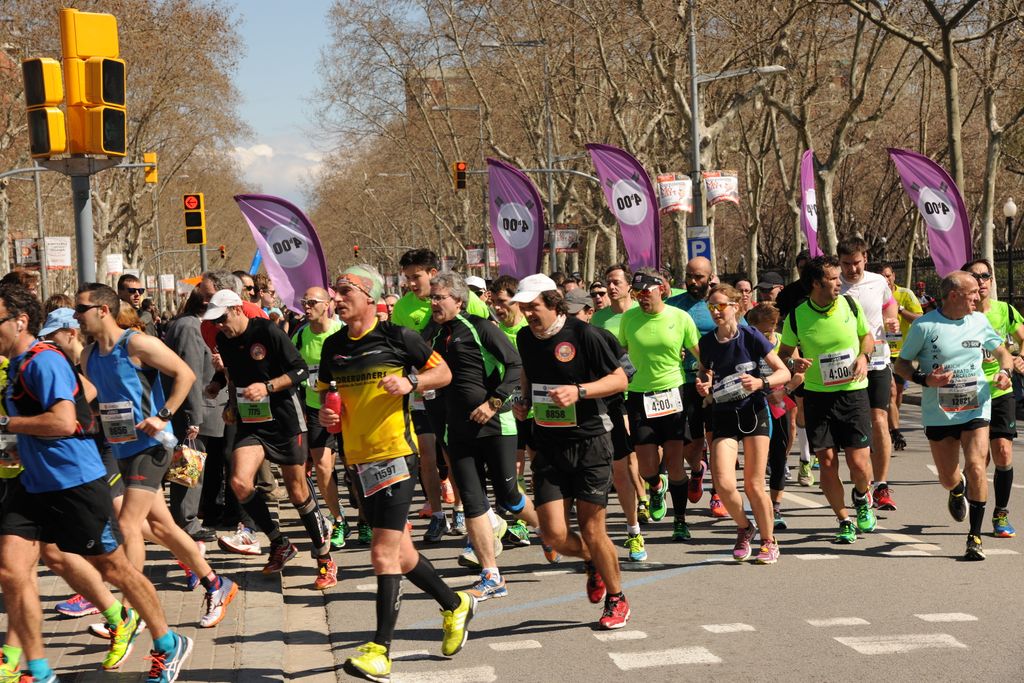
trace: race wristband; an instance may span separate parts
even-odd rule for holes
[[[927,373],[919,369],[914,371],[911,377],[912,381],[922,386],[927,386]]]

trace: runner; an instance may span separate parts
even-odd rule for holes
[[[1012,444],[1017,435],[1016,424],[1016,402],[1012,389],[1004,389],[995,385],[994,381],[999,369],[997,359],[985,352],[983,364],[986,378],[989,382],[992,399],[989,431],[991,456],[995,467],[993,486],[995,497],[995,507],[993,513],[993,535],[1002,538],[1014,537],[1017,533],[1008,518],[1008,507],[1013,481]],[[1024,317],[1011,305],[1005,302],[992,300],[989,295],[994,284],[992,264],[981,258],[968,264],[965,270],[972,274],[978,283],[980,299],[976,309],[984,314],[996,332],[1005,340],[1003,345],[1010,349],[1016,349],[1013,360],[1018,372],[1024,372],[1024,361],[1018,353],[1024,341]]]
[[[777,355],[772,344],[755,328],[740,326],[738,322],[742,293],[728,285],[718,285],[711,290],[708,302],[718,329],[701,337],[699,342],[700,362],[697,389],[701,396],[711,395],[713,399],[712,431],[715,437],[711,445],[712,477],[724,505],[738,525],[737,540],[733,550],[733,559],[744,562],[752,556],[751,544],[755,529],[745,514],[735,475],[739,442],[743,445],[744,491],[750,503],[761,540],[760,550],[754,561],[760,564],[774,564],[779,558],[779,548],[775,540],[771,501],[764,491],[766,470],[771,432],[771,422],[765,394],[789,381],[792,377]],[[771,372],[762,373],[762,360]]]
[[[980,299],[978,283],[970,272],[954,271],[940,282],[941,307],[925,314],[912,325],[901,351],[896,368],[899,375],[922,385],[922,418],[940,483],[948,492],[948,510],[955,521],[962,522],[969,515],[969,528],[964,559],[977,561],[986,559],[980,538],[987,498],[986,462],[989,443],[989,423],[992,405],[990,383],[985,380],[984,361],[987,350],[999,364],[992,383],[1001,390],[1010,390],[1013,359],[1002,343],[1003,339],[976,308]],[[960,466],[961,450],[964,458],[963,471]]]
[[[370,555],[377,581],[377,626],[373,640],[357,648],[364,654],[347,659],[343,668],[351,675],[375,681],[389,680],[392,664],[390,650],[401,603],[402,575],[440,604],[443,622],[442,654],[449,658],[460,651],[468,638],[468,626],[478,603],[469,593],[452,591],[425,557],[416,551],[406,525],[415,485],[409,470],[415,466],[414,432],[410,427],[409,396],[414,389],[437,390],[452,381],[448,366],[415,332],[375,318],[375,302],[382,297],[383,280],[372,267],[360,265],[348,268],[335,284],[339,315],[348,327],[325,341],[319,366],[318,388],[325,393],[333,381],[342,397],[342,415],[322,407],[319,414],[322,427],[332,427],[340,421],[347,463],[357,469],[356,486],[373,533]]]
[[[176,442],[170,423],[195,380],[195,375],[185,362],[155,337],[119,328],[116,321],[121,304],[114,290],[100,283],[87,283],[79,288],[76,297],[75,315],[84,332],[96,341],[82,356],[82,371],[96,388],[103,432],[117,460],[127,489],[117,518],[127,554],[134,567],[141,571],[145,557],[143,532],[146,522],[154,538],[197,576],[204,587],[204,614],[200,621],[200,627],[212,627],[222,620],[238,589],[234,582],[215,573],[193,540],[175,523],[164,499],[162,484]],[[166,399],[158,373],[173,381],[173,389]],[[195,438],[198,427],[189,427],[185,438]]]
[[[583,558],[587,578],[587,596],[592,603],[605,602],[599,624],[602,629],[623,628],[630,616],[629,604],[621,590],[620,570],[615,549],[606,531],[606,506],[611,479],[612,447],[610,435],[611,423],[601,399],[626,390],[628,380],[610,348],[592,328],[567,314],[565,302],[552,279],[541,274],[524,277],[513,300],[519,302],[529,326],[518,333],[518,344],[524,364],[521,386],[529,404],[514,406],[520,420],[526,417],[529,405],[533,406],[537,452],[532,465],[536,506],[545,542],[564,555]],[[580,535],[569,529],[569,512],[575,502]]]
[[[629,353],[636,372],[630,380],[626,405],[641,476],[650,484],[652,519],[661,520],[666,513],[665,494],[671,491],[674,508],[672,541],[682,541],[691,538],[685,517],[688,493],[687,478],[683,460],[684,445],[690,442],[682,389],[684,381],[680,355],[695,356],[700,336],[690,315],[677,308],[666,305],[664,299],[670,291],[667,281],[653,268],[642,268],[633,275],[632,288],[640,304],[623,315],[618,335],[619,342]],[[659,473],[662,462],[667,466],[667,478]]]
[[[316,383],[323,342],[342,328],[342,323],[333,316],[333,303],[327,291],[321,287],[309,287],[300,301],[306,313],[306,324],[300,327],[292,339],[310,372],[302,385],[304,396],[305,420],[308,431],[310,453],[315,467],[317,486],[332,517],[330,540],[331,550],[338,550],[343,548],[350,529],[340,505],[336,472],[337,439],[332,437],[319,424],[318,411],[321,406],[320,395],[316,388]]]
[[[889,343],[891,360],[893,364],[898,356],[904,339],[912,322],[922,315],[923,311],[919,301],[912,291],[896,284],[894,268],[886,263],[881,270],[881,274],[887,281],[893,297],[897,303],[897,311],[899,318],[899,332],[886,332],[886,339]],[[906,383],[903,379],[894,374],[892,395],[888,412],[890,436],[894,452],[906,449],[907,443],[900,429],[900,408]]]
[[[874,342],[862,310],[853,299],[840,295],[841,282],[839,260],[831,256],[820,256],[805,264],[801,277],[809,297],[788,315],[784,321],[779,356],[796,373],[805,373],[805,407],[808,436],[811,448],[821,463],[821,487],[839,522],[839,530],[834,541],[846,544],[855,542],[858,532],[867,533],[875,529],[876,521],[870,502],[869,448],[871,428],[868,410],[867,383],[868,361],[874,349]],[[848,517],[838,466],[838,451],[844,449],[853,485],[852,498],[857,514],[856,526]],[[801,357],[792,357],[799,345]]]
[[[265,501],[256,495],[253,480],[264,459],[273,462],[280,468],[290,500],[297,510],[312,543],[312,553],[318,564],[314,589],[325,590],[337,584],[337,566],[331,557],[328,531],[316,501],[313,485],[304,472],[308,454],[307,425],[296,389],[308,376],[307,367],[298,350],[285,333],[271,321],[244,315],[242,299],[233,290],[221,290],[212,297],[202,318],[219,327],[216,342],[226,373],[216,376],[207,388],[207,395],[215,395],[227,384],[232,410],[239,423],[233,448],[231,486],[238,500],[271,543],[269,558],[262,571],[265,575],[280,572],[286,563],[296,556],[297,550],[272,517]]]
[[[839,241],[837,248],[841,271],[842,294],[852,296],[858,303],[865,316],[874,340],[874,348],[869,361],[868,380],[868,396],[871,413],[872,433],[870,454],[874,481],[873,505],[881,510],[896,511],[896,505],[887,482],[892,453],[888,413],[893,381],[887,335],[899,331],[897,304],[884,277],[876,273],[867,272],[868,250],[867,244],[860,236]]]
[[[116,524],[106,472],[93,441],[82,428],[93,421],[81,381],[68,360],[52,345],[35,341],[43,317],[39,301],[24,288],[7,285],[0,288],[0,355],[10,359],[5,396],[6,415],[0,416],[0,435],[15,435],[19,460],[25,469],[19,477],[7,481],[0,526],[0,580],[8,615],[8,629],[17,636],[27,662],[24,680],[42,682],[58,680],[45,657],[41,630],[42,616],[36,572],[41,544],[55,544],[61,551],[83,555],[105,580],[119,588],[134,607],[128,610],[115,600],[103,613],[117,624],[110,652],[103,668],[115,669],[126,659],[138,634],[140,617],[145,619],[154,638],[153,664],[147,680],[153,683],[172,683],[191,652],[192,640],[170,631],[152,583],[130,562],[115,537]],[[107,288],[116,303],[117,294]],[[16,680],[17,673],[4,672]]]

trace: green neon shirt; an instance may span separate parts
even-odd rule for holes
[[[785,317],[781,343],[790,347],[800,347],[802,357],[813,360],[806,373],[804,386],[808,391],[823,392],[849,391],[866,388],[868,384],[866,377],[859,381],[852,381],[852,367],[861,351],[861,336],[868,334],[868,325],[862,308],[858,305],[856,314],[852,311],[845,296],[838,296],[826,312],[819,312],[813,308],[810,299],[805,300],[794,311],[798,330],[793,330],[790,316]]]
[[[629,391],[643,392],[660,391],[681,386],[685,382],[680,361],[681,350],[694,348],[698,345],[700,337],[697,327],[690,316],[680,309],[667,305],[660,313],[654,314],[645,313],[638,305],[623,314],[618,334],[619,342],[627,349],[636,371],[629,384]]]

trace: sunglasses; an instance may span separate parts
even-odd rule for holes
[[[992,274],[987,272],[983,273],[971,273],[974,278],[979,281],[987,281],[992,278]]]
[[[18,315],[11,315],[0,320],[0,325],[1,325],[11,320],[17,319]]]
[[[327,300],[311,299],[302,299],[299,304],[303,307],[309,307],[311,308],[320,303],[327,303]]]
[[[734,302],[723,302],[719,303],[714,303],[716,304],[708,303],[709,309],[716,310],[719,312],[723,312],[730,307],[738,305]]]
[[[429,298],[432,302],[439,302],[452,297],[450,294],[437,294],[435,295],[430,295]]]
[[[74,308],[75,313],[81,315],[92,309],[101,307],[101,304],[91,304],[93,305],[85,304],[76,304]]]
[[[254,293],[256,290],[255,286],[249,285],[251,286],[247,286],[243,287],[249,292]]]
[[[595,290],[591,292],[591,296],[594,297],[598,297],[607,295],[607,290]]]
[[[146,290],[145,288],[135,288],[127,287],[123,289],[130,294],[142,295],[145,294]]]

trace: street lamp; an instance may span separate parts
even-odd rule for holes
[[[553,150],[553,135],[552,112],[550,98],[550,84],[548,51],[544,49],[543,56],[544,102],[546,125],[546,154],[548,214],[551,247],[550,252],[550,271],[554,272],[557,268],[556,251],[554,241],[554,226],[557,222],[554,201],[554,184],[553,171],[554,167]],[[481,41],[480,46],[486,48],[515,47],[536,48],[546,48],[548,42],[543,39],[512,41],[504,43],[494,40]],[[485,262],[488,260],[485,254]]]
[[[1008,262],[1007,299],[1012,306],[1014,293],[1014,275],[1013,252],[1015,237],[1013,226],[1014,221],[1017,211],[1017,207],[1012,197],[1009,197],[1003,207],[1003,212],[1005,219]]]

